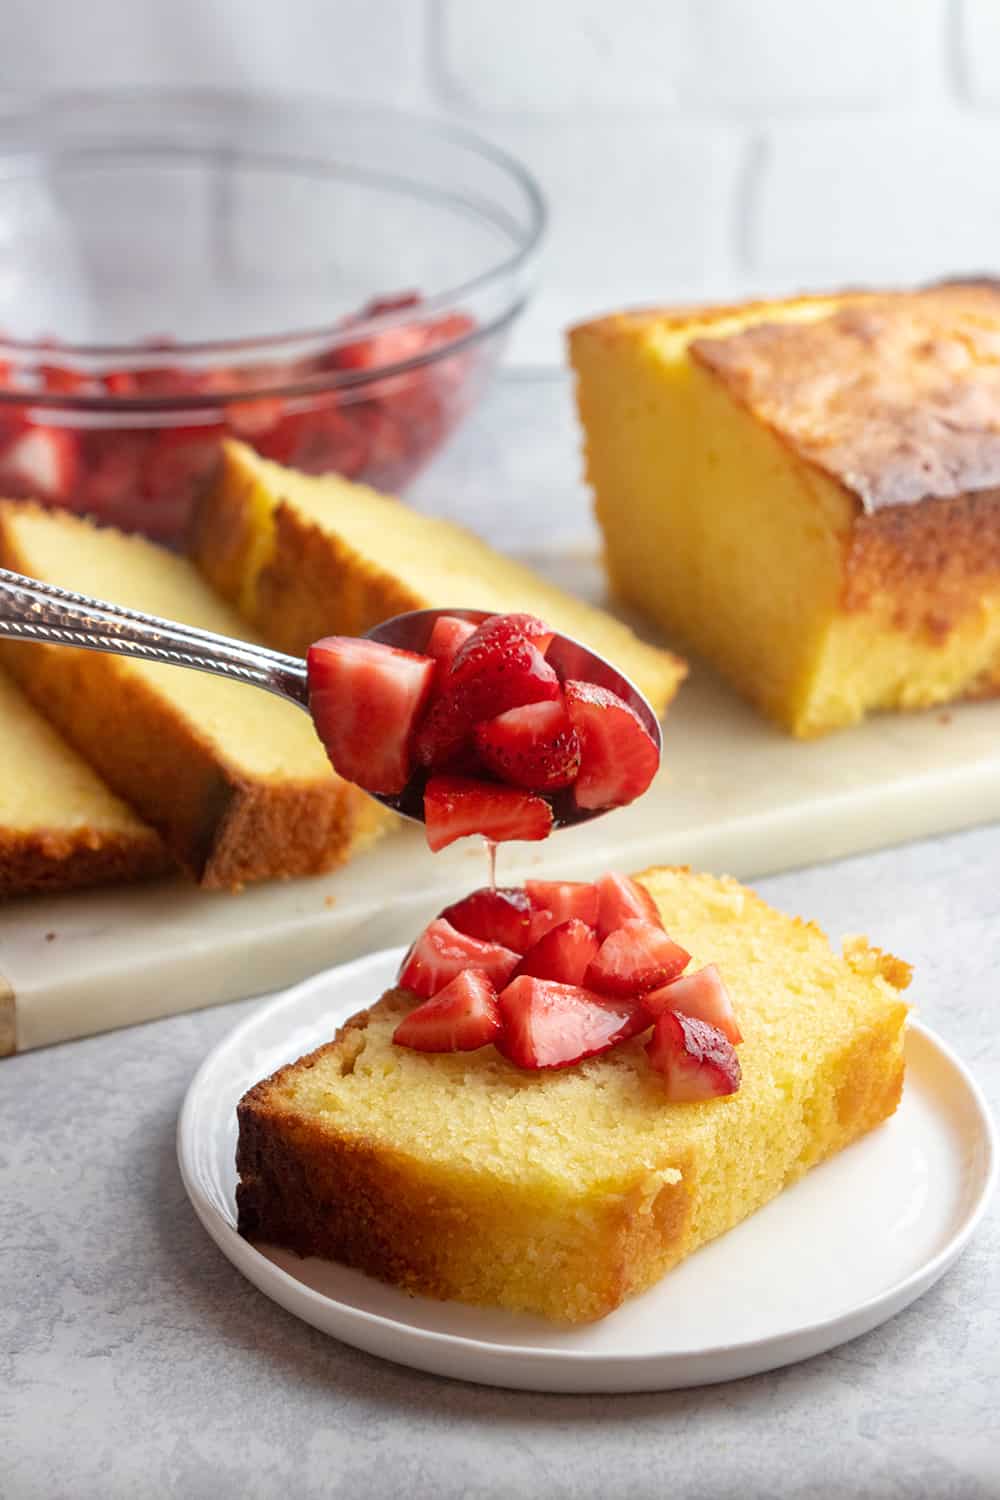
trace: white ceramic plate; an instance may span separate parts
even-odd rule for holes
[[[402,950],[379,952],[315,977],[261,1007],[214,1050],[191,1083],[178,1124],[178,1155],[184,1184],[199,1218],[230,1260],[267,1295],[306,1322],[357,1347],[419,1369],[481,1383],[552,1392],[614,1392],[676,1388],[737,1378],[805,1358],[855,1337],[888,1318],[927,1290],[957,1258],[984,1210],[997,1168],[997,1143],[985,1102],[968,1072],[936,1036],[915,1022],[907,1039],[907,1084],[895,1118],[809,1175],[743,1224],[690,1257],[655,1287],[596,1324],[565,1330],[533,1318],[412,1297],[343,1266],[252,1247],[235,1232],[235,1103],[250,1085],[324,1041],[342,1021],[390,985]]]

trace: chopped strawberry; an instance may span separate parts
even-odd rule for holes
[[[172,428],[156,433],[145,460],[142,476],[142,493],[145,498],[155,503],[183,500],[187,506],[192,505],[211,479],[219,459],[219,443],[224,431],[219,425],[209,425],[204,427]]]
[[[505,985],[517,964],[519,955],[497,943],[488,943],[459,932],[447,920],[439,917],[429,924],[411,947],[403,961],[398,980],[399,985],[423,998],[433,997],[462,972],[468,969],[479,970],[486,974],[498,989]]]
[[[361,638],[327,637],[309,647],[307,667],[310,711],[335,771],[371,792],[395,795],[404,789],[411,773],[410,745],[414,728],[432,686],[435,666],[430,658]]]
[[[512,981],[500,994],[498,1003],[503,1030],[496,1047],[512,1062],[524,1068],[533,1069],[564,1067],[605,1051],[634,1032],[636,1006],[628,1002],[608,1000],[579,987],[524,975]]]
[[[692,1102],[735,1093],[740,1088],[741,1072],[739,1060],[731,1042],[714,1026],[681,1013],[665,1010],[660,1014],[646,1048],[651,1066],[665,1076],[667,1098],[676,1102]]]
[[[541,623],[530,616],[492,616],[482,623],[457,652],[448,678],[449,688],[474,722],[492,719],[510,709],[560,697],[560,686],[556,672],[543,656],[539,643],[547,645],[552,636]],[[528,632],[536,631],[533,639]]]
[[[413,754],[417,763],[433,771],[479,769],[475,753],[474,728],[468,715],[454,697],[447,693],[443,693],[432,699],[429,709],[418,726],[413,739]]]
[[[441,615],[436,619],[425,648],[425,653],[435,659],[439,665],[438,677],[440,682],[449,671],[458,651],[468,638],[475,633],[476,626],[469,621],[447,615]]]
[[[64,365],[54,364],[41,364],[39,371],[45,390],[50,393],[70,396],[88,393],[93,384],[92,378],[81,371]]]
[[[691,956],[660,928],[643,921],[629,920],[604,939],[585,976],[587,986],[603,994],[637,997],[666,984],[680,975]]]
[[[541,791],[555,790],[573,784],[580,765],[580,742],[560,699],[517,707],[477,726],[475,733],[477,750],[484,765],[502,780],[514,785]]]
[[[596,929],[598,922],[599,894],[597,885],[581,882],[553,882],[527,880],[524,887],[529,898],[537,907],[549,911],[554,925],[575,918]]]
[[[405,324],[373,333],[369,336],[341,346],[332,352],[331,363],[338,369],[363,370],[401,363],[417,356],[424,350],[427,342],[426,330],[420,324]]]
[[[226,406],[226,417],[231,430],[241,439],[251,442],[258,442],[267,434],[273,432],[285,415],[286,405],[281,399],[270,397],[256,397],[230,403]]]
[[[552,827],[552,810],[542,798],[520,790],[455,776],[437,776],[428,781],[424,797],[425,832],[430,849],[437,851],[463,836],[477,834],[497,843],[515,840],[538,841],[547,837]]]
[[[475,1050],[496,1041],[501,1029],[496,990],[487,974],[479,970],[467,969],[457,975],[434,996],[413,1010],[396,1028],[393,1038],[395,1044],[426,1052],[450,1052]]]
[[[627,876],[609,871],[599,879],[596,886],[599,900],[599,910],[596,922],[598,935],[602,940],[630,919],[641,920],[662,928],[662,921],[653,897],[643,885]]]
[[[63,502],[71,497],[78,476],[79,460],[77,441],[73,433],[64,428],[29,425],[11,439],[0,455],[0,495],[7,497],[33,497],[52,502]]]
[[[571,918],[548,931],[528,950],[511,977],[515,979],[524,975],[581,987],[588,969],[600,946],[595,930],[579,919]]]
[[[555,634],[546,623],[537,617],[528,613],[511,612],[491,616],[478,627],[481,639],[500,643],[518,638],[530,640],[544,656]]]
[[[424,299],[417,290],[408,290],[404,292],[388,294],[371,299],[352,321],[365,321],[399,311],[404,311],[419,306]]]
[[[568,713],[580,737],[582,753],[580,771],[574,786],[574,798],[578,806],[588,809],[601,809],[625,805],[633,801],[647,789],[658,769],[660,756],[657,746],[634,710],[613,692],[588,682],[566,681],[565,696]]]
[[[266,456],[310,474],[340,473],[352,479],[359,475],[368,462],[368,439],[354,419],[352,407],[342,409],[331,399],[306,410],[289,412],[254,441],[254,445]]]
[[[652,1021],[664,1010],[675,1011],[709,1024],[721,1032],[731,1044],[738,1045],[743,1040],[727,989],[716,966],[711,964],[671,982],[643,996],[641,1003]]]
[[[523,889],[485,887],[474,891],[460,901],[443,910],[441,916],[452,924],[458,931],[479,939],[498,943],[522,955],[531,949],[543,927],[547,924],[548,914],[537,910]]]

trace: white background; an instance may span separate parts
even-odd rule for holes
[[[522,364],[556,363],[561,357],[559,331],[566,322],[618,304],[901,279],[996,267],[1000,256],[1000,0],[437,0],[0,0],[0,89],[160,83],[239,86],[314,92],[417,110],[469,124],[519,155],[539,176],[553,207],[544,291],[516,336],[511,358]]]

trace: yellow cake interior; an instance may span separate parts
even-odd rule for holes
[[[64,513],[47,512],[30,505],[8,503],[0,517],[5,553],[17,559],[9,564],[39,578],[103,599],[224,635],[254,638],[239,614],[219,599],[189,562],[140,537],[96,527]],[[329,764],[308,715],[295,706],[263,692],[198,671],[110,656],[114,673],[137,677],[155,687],[155,692],[211,744],[221,759],[257,780],[330,777]],[[9,660],[16,666],[15,646]]]
[[[409,1171],[419,1174],[420,1190],[466,1206],[480,1239],[496,1223],[496,1263],[470,1272],[459,1235],[452,1266],[448,1244],[439,1248],[437,1275],[466,1298],[532,1308],[557,1318],[593,1316],[603,1291],[573,1287],[574,1266],[621,1231],[618,1219],[625,1205],[635,1217],[635,1265],[617,1272],[616,1297],[647,1285],[690,1251],[738,1222],[815,1164],[891,1113],[901,1088],[903,1005],[896,992],[909,980],[908,967],[857,941],[836,957],[819,928],[781,915],[734,881],[663,868],[645,875],[672,935],[693,953],[693,966],[717,962],[725,978],[745,1040],[739,1049],[744,1082],[736,1096],[693,1104],[665,1103],[660,1076],[650,1069],[641,1039],[562,1071],[531,1073],[517,1069],[490,1047],[475,1053],[428,1056],[392,1045],[392,1030],[414,999],[401,992],[389,994],[346,1048],[328,1049],[276,1079],[273,1104],[384,1157],[405,1181]],[[694,1207],[680,1229],[674,1223],[689,1199]]]
[[[495,612],[526,610],[540,616],[557,629],[590,645],[641,686],[660,713],[670,701],[684,673],[684,664],[666,651],[642,641],[622,622],[560,589],[455,524],[417,512],[397,500],[334,475],[306,476],[264,459],[243,444],[229,443],[217,493],[208,495],[196,524],[193,556],[214,586],[241,609],[248,620],[283,649],[303,652],[310,641],[302,634],[361,634],[392,614],[421,607],[475,608]],[[281,506],[289,522],[283,538],[276,517]],[[278,555],[282,546],[302,548],[302,556]],[[316,601],[303,607],[302,593]]]
[[[106,835],[152,839],[153,833],[119,798],[112,793],[81,758],[55,732],[29,702],[7,673],[0,670],[0,724],[2,728],[2,773],[0,777],[0,840],[6,833],[44,834],[71,839],[81,833],[99,840]]]
[[[916,707],[947,701],[970,690],[1000,657],[1000,592],[984,600],[941,640],[899,626],[901,585],[891,579],[852,613],[842,609],[846,560],[859,510],[856,498],[736,399],[721,379],[689,352],[696,338],[723,339],[756,324],[819,320],[850,302],[866,301],[861,295],[777,302],[692,315],[643,313],[603,319],[572,331],[570,342],[585,438],[587,471],[595,496],[611,580],[617,592],[663,626],[673,639],[707,658],[766,713],[800,736],[856,722],[871,709]]]

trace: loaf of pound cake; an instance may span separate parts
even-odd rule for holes
[[[228,888],[259,879],[315,873],[335,866],[372,839],[392,815],[332,771],[308,715],[294,705],[256,689],[196,671],[58,646],[14,642],[3,645],[3,661],[30,699],[117,795],[157,830],[174,860],[205,887]],[[191,563],[144,539],[97,526],[67,512],[46,511],[29,502],[0,501],[0,565],[60,586],[222,634],[254,637],[240,616],[218,599]]]
[[[808,736],[853,723],[871,710],[921,707],[1000,692],[1000,285],[973,280],[906,292],[860,293],[710,308],[649,310],[604,317],[571,330],[570,342],[587,463],[613,587],[678,640],[706,658],[763,711],[796,735]]]
[[[327,635],[360,635],[396,614],[427,607],[482,609],[492,613],[525,612],[539,616],[557,631],[580,640],[613,663],[645,693],[658,714],[662,714],[685,674],[684,664],[677,656],[644,642],[613,616],[572,596],[454,524],[416,512],[395,499],[336,476],[309,477],[261,458],[246,445],[228,442],[216,481],[196,509],[190,541],[190,554],[216,591],[242,611],[249,624],[278,649],[303,656],[311,643]]]
[[[416,1003],[414,994],[394,989],[347,1022],[331,1042],[251,1088],[239,1104],[238,1229],[247,1238],[346,1263],[417,1294],[535,1313],[565,1324],[597,1319],[649,1286],[694,1250],[741,1221],[814,1166],[892,1115],[901,1094],[907,965],[856,938],[836,957],[818,927],[781,915],[735,881],[661,867],[638,877],[650,891],[671,934],[699,963],[715,963],[726,979],[742,1033],[740,1092],[699,1102],[669,1102],[640,1037],[560,1071],[523,1071],[489,1045],[475,1052],[423,1053],[393,1044],[394,1027]]]

